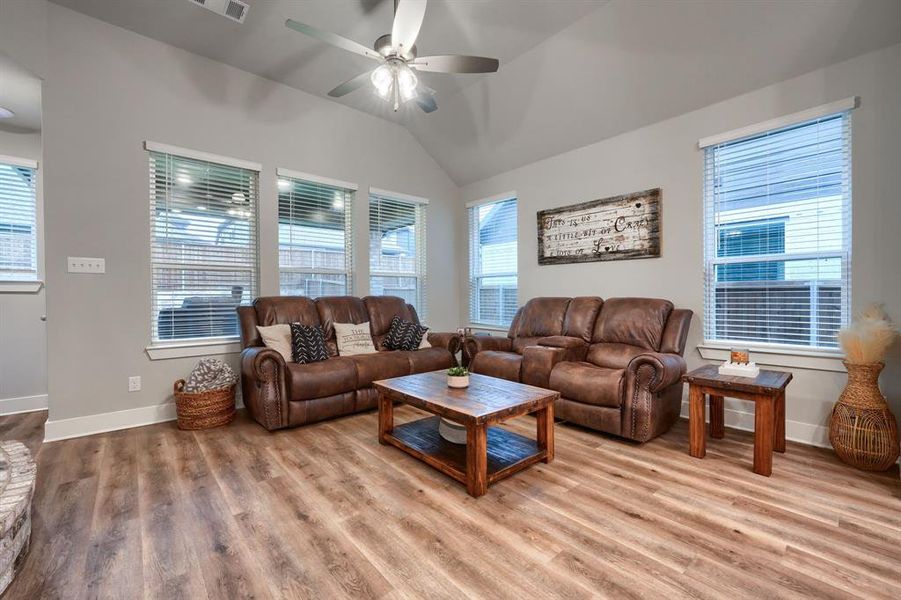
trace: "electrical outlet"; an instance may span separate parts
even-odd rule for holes
[[[76,257],[68,257],[68,273],[84,273],[101,274],[105,273],[105,258]]]
[[[141,376],[132,376],[128,378],[128,392],[136,392],[141,390]]]

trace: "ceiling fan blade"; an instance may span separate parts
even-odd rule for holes
[[[331,97],[340,97],[354,91],[369,82],[371,73],[367,71],[344,82],[327,93]]]
[[[423,71],[453,73],[482,73],[497,72],[499,65],[498,59],[474,56],[456,55],[436,55],[432,56],[419,57],[409,63],[411,67]]]
[[[377,60],[382,60],[382,56],[377,52],[362,45],[356,42],[333,33],[322,30],[300,22],[289,19],[285,22],[286,27],[309,36],[320,40],[342,49]]]
[[[395,7],[395,13],[391,36],[393,46],[408,51],[414,44],[418,36],[424,17],[426,9],[426,0],[396,0]]]
[[[429,113],[433,112],[438,109],[434,96],[426,93],[420,93],[414,100],[425,113]]]

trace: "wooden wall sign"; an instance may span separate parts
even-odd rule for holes
[[[660,217],[661,189],[657,188],[625,195],[617,196],[538,212],[538,263],[542,265],[660,257]]]

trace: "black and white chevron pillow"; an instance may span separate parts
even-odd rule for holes
[[[421,343],[423,337],[429,329],[413,322],[403,320],[394,315],[389,330],[383,342],[383,347],[388,350],[402,350],[409,351],[418,349]]]
[[[329,356],[326,346],[323,332],[320,326],[308,326],[298,323],[294,323],[290,325],[291,330],[292,356],[295,363],[305,364],[327,360]]]

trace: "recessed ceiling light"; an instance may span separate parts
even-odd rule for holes
[[[15,113],[11,110],[2,106],[0,106],[0,119],[11,118],[15,116]]]

